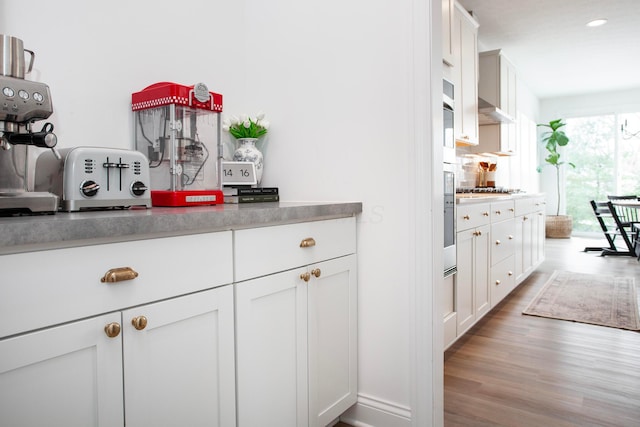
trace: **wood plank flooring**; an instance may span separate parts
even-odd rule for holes
[[[583,247],[603,245],[604,240],[568,239],[546,239],[546,260],[533,274],[499,305],[445,352],[444,407],[445,427],[503,426],[532,427],[605,426],[640,426],[640,333],[566,321],[526,316],[521,313],[555,269],[589,273],[633,276],[640,284],[640,263],[633,257],[599,257],[597,252],[583,253]]]

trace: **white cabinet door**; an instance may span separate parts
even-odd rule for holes
[[[327,425],[354,404],[357,398],[357,286],[356,255],[351,255],[309,266],[311,277],[308,283],[308,311],[309,403],[310,427],[323,427]]]
[[[15,427],[51,426],[80,427],[99,426],[103,427],[120,426],[124,424],[123,412],[121,334],[113,338],[107,336],[104,329],[110,323],[121,323],[120,313],[113,313],[5,339],[0,341],[0,425]]]
[[[477,228],[477,235],[475,236],[474,253],[474,311],[477,320],[491,309],[490,301],[489,266],[489,256],[491,240],[489,235],[490,229],[489,225]]]
[[[319,263],[303,268],[270,275],[236,284],[236,318],[238,417],[238,427],[267,426],[300,427],[306,426],[325,427],[357,401],[357,289],[356,256],[352,255]]]
[[[456,64],[453,70],[455,90],[455,111],[456,119],[454,123],[454,131],[456,142],[460,145],[477,145],[479,132],[478,125],[478,60],[477,39],[478,23],[456,2],[454,10],[453,29],[454,27],[453,40],[456,54],[455,58]]]
[[[456,247],[457,255],[457,273],[455,277],[455,310],[457,314],[457,336],[461,335],[475,322],[474,309],[473,293],[474,283],[474,268],[475,248],[474,235],[477,231],[474,229],[470,229],[457,233]]]
[[[461,335],[490,309],[489,276],[489,261],[490,241],[489,237],[490,225],[483,226],[457,233],[457,243],[456,241],[458,271],[455,278],[456,286],[456,309],[458,321],[457,336]]]
[[[516,281],[519,283],[524,277],[524,243],[526,239],[524,235],[524,224],[526,215],[520,215],[515,218],[515,269]]]
[[[307,368],[307,284],[299,277],[308,270],[303,268],[275,274],[235,284],[236,320],[236,335],[238,427],[271,426],[294,427],[308,425]]]
[[[454,58],[454,49],[452,33],[453,33],[453,24],[454,4],[455,0],[442,0],[442,26],[443,48],[443,62],[451,67],[456,65]]]
[[[235,426],[235,382],[234,341],[233,287],[229,285],[202,292],[134,308],[123,312],[123,345],[126,427],[167,426]],[[139,329],[133,326],[137,320]]]

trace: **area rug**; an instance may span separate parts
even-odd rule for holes
[[[579,322],[631,330],[640,330],[640,326],[636,288],[633,277],[618,277],[561,271],[554,271],[551,277],[522,314]]]

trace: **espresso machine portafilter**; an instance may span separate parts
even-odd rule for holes
[[[24,48],[22,40],[15,37],[0,34],[0,211],[0,215],[15,214],[53,213],[57,210],[58,200],[56,195],[46,192],[29,191],[32,162],[29,158],[29,147],[33,146],[51,149],[57,155],[55,148],[57,140],[52,123],[46,123],[38,130],[34,130],[35,122],[46,119],[53,113],[53,109],[49,87],[44,83],[26,80],[24,75],[32,70],[35,53]],[[29,66],[26,66],[25,55],[30,54]]]

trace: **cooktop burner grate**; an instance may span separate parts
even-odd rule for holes
[[[456,193],[490,193],[511,194],[515,194],[523,192],[520,189],[516,189],[500,187],[477,187],[475,188],[460,188],[456,189]]]

